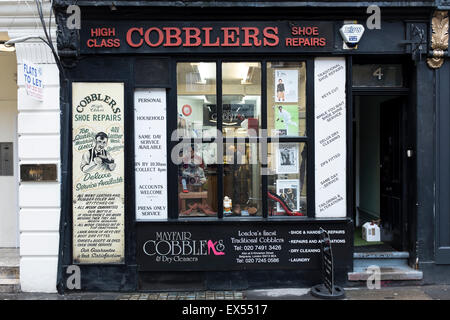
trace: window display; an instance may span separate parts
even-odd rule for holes
[[[224,136],[229,137],[244,137],[257,135],[261,124],[260,120],[261,108],[261,67],[260,63],[248,62],[236,62],[231,63],[222,63],[222,101],[223,115],[222,128]]]
[[[257,143],[237,143],[233,144],[225,144],[224,153],[224,175],[223,179],[224,195],[231,200],[231,210],[225,207],[226,200],[224,198],[224,216],[261,216],[261,169],[257,156]]]
[[[305,143],[272,143],[269,145],[268,168],[268,204],[269,216],[278,216],[282,215],[297,216],[306,216],[306,167],[307,151]]]
[[[267,113],[269,134],[273,136],[306,136],[306,67],[304,62],[269,62],[267,65]]]
[[[216,110],[216,64],[203,62],[193,63],[177,63],[177,87],[178,113],[177,120],[178,136],[183,137],[195,138],[212,137],[216,136],[217,111]]]
[[[177,64],[177,99],[178,105],[177,128],[185,146],[179,156],[184,160],[178,167],[178,207],[179,217],[226,217],[306,216],[306,160],[307,156],[306,119],[306,62],[298,62],[223,62],[218,65],[213,62],[183,62]],[[262,83],[262,68],[266,69],[267,83]],[[221,71],[221,79],[216,79],[216,68]],[[217,88],[221,88],[221,96],[217,99]],[[267,110],[262,110],[262,98],[267,102],[263,105]],[[266,97],[260,96],[266,91]],[[268,136],[262,135],[266,131]],[[270,139],[269,145],[266,138]]]
[[[210,150],[204,146],[210,147],[213,144],[198,144],[196,145],[188,146],[183,150],[184,154],[181,154],[182,162],[178,167],[178,185],[179,217],[200,217],[217,216],[217,165],[210,163],[204,161],[210,159]],[[202,156],[207,153],[209,153],[207,157]]]

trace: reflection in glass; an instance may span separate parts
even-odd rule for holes
[[[256,136],[261,125],[261,67],[260,63],[252,62],[240,62],[236,63],[222,63],[222,93],[223,121],[222,123],[224,135],[230,137],[246,137],[250,135]]]
[[[224,199],[224,216],[262,216],[261,197],[261,167],[257,160],[258,148],[258,143],[238,143],[226,143],[224,146],[224,197],[228,197]],[[228,202],[227,198],[231,200],[231,206],[226,205]]]
[[[215,106],[216,102],[216,64],[203,62],[193,63],[190,62],[186,63],[177,63],[177,84],[178,136],[191,138],[212,137],[216,136],[216,120],[217,115],[211,110],[211,106]]]
[[[217,171],[216,158],[214,144],[206,144],[187,145],[180,152],[180,157],[182,161],[178,168],[178,197],[179,201],[180,217],[198,217],[217,216],[217,208],[218,204],[217,193]]]
[[[269,62],[267,65],[267,93],[268,133],[272,136],[306,136],[306,64],[303,62]]]
[[[306,166],[307,152],[305,143],[271,143],[268,148],[269,152],[268,157],[268,204],[269,216],[274,216],[307,215],[306,208]]]

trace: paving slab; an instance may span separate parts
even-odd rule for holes
[[[310,288],[282,288],[280,289],[269,289],[238,291],[197,291],[163,292],[138,292],[128,293],[106,292],[77,292],[65,294],[64,295],[43,293],[0,293],[0,300],[133,300],[137,301],[150,300],[229,300],[321,300],[310,295]],[[365,287],[349,288],[345,288],[346,300],[450,300],[450,285],[425,285],[421,286],[411,286],[383,287],[371,290]]]

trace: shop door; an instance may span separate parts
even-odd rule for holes
[[[405,249],[403,239],[405,231],[404,226],[406,225],[403,200],[404,196],[403,188],[407,182],[403,180],[407,178],[403,174],[404,155],[403,148],[403,129],[404,127],[402,119],[404,101],[403,98],[394,98],[381,104],[380,109],[380,216],[384,239],[385,241],[390,243],[393,248],[400,251]]]

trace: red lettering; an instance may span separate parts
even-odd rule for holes
[[[183,46],[188,47],[194,46],[198,46],[201,44],[201,40],[199,36],[200,34],[200,29],[191,27],[187,27],[182,29],[185,31],[185,42],[183,45]],[[190,42],[192,41],[190,40],[195,39],[195,42],[193,43]],[[191,31],[194,31],[194,34],[191,34]]]
[[[164,27],[163,30],[165,31],[166,35],[166,40],[163,46],[165,47],[170,46],[179,46],[182,44],[182,40],[180,36],[181,35],[181,31],[179,28],[171,27]],[[176,41],[172,43],[172,39]],[[172,34],[172,32],[173,31],[176,33]]]
[[[223,42],[221,46],[227,47],[234,46],[239,46],[239,27],[225,28],[226,27],[220,29],[224,32],[223,33],[224,37]],[[236,42],[231,42],[230,44],[230,41],[234,41]],[[236,39],[235,41],[235,37],[236,35]]]
[[[129,46],[136,48],[142,46],[143,41],[141,38],[139,43],[137,43],[137,44],[132,41],[132,33],[136,31],[138,32],[141,37],[143,34],[143,28],[130,28],[127,32],[126,36],[126,40]]]
[[[115,36],[115,28],[91,28],[91,37],[98,37],[103,36],[101,37],[111,36]]]
[[[326,39],[324,38],[320,38],[320,46],[323,46],[321,47],[326,46]]]
[[[298,27],[292,27],[291,30],[291,34],[294,35],[319,35],[318,27],[302,27],[296,26]]]
[[[254,27],[242,27],[242,29],[244,32],[244,44],[243,42],[242,46],[252,46],[252,44],[249,39],[253,39],[253,44],[258,47],[261,46],[261,40],[258,39],[259,31],[259,29]],[[250,33],[251,31],[252,33],[252,34]]]
[[[87,45],[90,49],[91,48],[95,45],[92,43],[95,43],[95,40],[93,39],[88,39],[87,41]]]
[[[220,42],[219,38],[217,38],[215,43],[211,43],[210,40],[210,33],[213,28],[211,27],[206,27],[201,29],[205,32],[205,41],[203,45],[205,47],[218,47],[220,43]]]
[[[145,32],[144,38],[146,43],[151,47],[157,47],[161,45],[163,43],[164,39],[164,35],[162,31],[158,28],[154,27],[150,28]],[[152,43],[150,40],[150,34],[153,30],[154,31],[158,34],[158,40],[156,43]]]
[[[263,43],[264,46],[277,46],[279,42],[278,31],[278,27],[267,27],[263,29],[263,34],[264,38]],[[267,39],[270,39],[274,41],[270,41]]]

